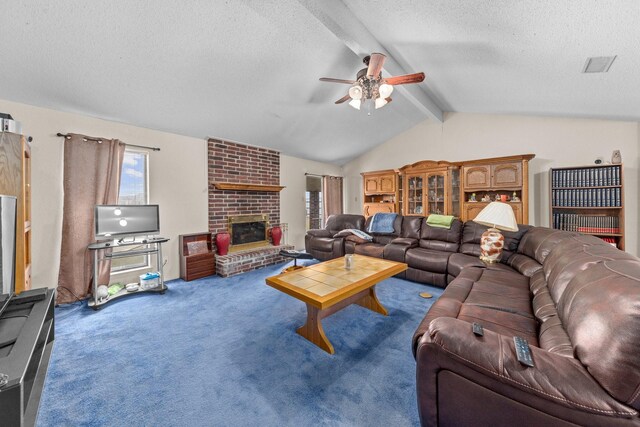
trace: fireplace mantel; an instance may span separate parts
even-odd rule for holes
[[[267,185],[259,184],[245,184],[241,183],[219,182],[212,182],[209,184],[213,186],[217,189],[222,190],[249,191],[274,192],[279,192],[286,187],[284,186]]]

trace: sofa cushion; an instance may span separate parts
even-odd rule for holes
[[[383,254],[385,245],[381,244],[373,243],[365,243],[356,245],[354,249],[354,253],[357,254],[369,256],[379,258],[383,258]]]
[[[540,322],[544,322],[553,316],[557,316],[557,312],[555,304],[550,295],[547,286],[539,290],[536,295],[534,295],[532,302],[532,306],[534,314]]]
[[[419,245],[423,248],[451,252],[457,252],[459,248],[463,223],[458,219],[454,219],[449,229],[437,227],[433,227],[426,223],[426,219],[423,219],[421,228]]]
[[[482,275],[474,281],[473,286],[469,294],[465,300],[465,304],[475,305],[520,315],[532,319],[534,318],[531,303],[529,285],[529,280],[515,271],[504,268],[491,268],[494,266],[490,266],[482,270]]]
[[[540,347],[550,352],[564,356],[573,358],[574,354],[570,339],[562,325],[560,319],[555,315],[548,318],[545,322],[540,325],[540,330],[538,339]]]
[[[526,339],[530,345],[538,347],[537,323],[534,319],[514,313],[470,304],[463,303],[457,318],[471,323],[476,322],[480,323],[484,328],[493,332],[511,337],[516,336],[520,336]]]
[[[515,253],[509,259],[508,264],[522,274],[528,277],[532,277],[536,272],[542,270],[542,265],[535,260],[523,254]]]
[[[459,253],[453,253],[449,259],[448,269],[448,273],[454,276],[458,276],[463,269],[469,267],[485,267],[485,264],[476,256]]]
[[[558,243],[572,236],[579,235],[576,233],[551,229],[543,227],[535,227],[523,236],[517,249],[518,253],[523,254],[531,258],[536,260],[539,264],[543,264],[547,255],[551,252]]]
[[[404,216],[402,222],[401,233],[401,237],[415,239],[420,239],[420,234],[423,217],[410,216]]]
[[[451,253],[428,249],[420,248],[413,248],[407,251],[405,261],[408,265],[410,267],[435,273],[446,274],[447,272],[448,259]]]
[[[640,409],[640,333],[640,260],[625,260],[607,261],[591,265],[588,270],[579,272],[568,284],[557,306],[559,317],[573,345],[575,355],[601,385],[615,398],[630,405],[636,409]]]
[[[404,218],[402,215],[397,215],[393,223],[393,227],[394,231],[391,233],[383,233],[367,232],[373,236],[383,236],[388,235],[398,237],[401,235],[402,230],[402,226]],[[369,226],[374,216],[371,216],[366,219],[363,230],[369,230]]]
[[[594,264],[606,261],[612,260],[635,259],[635,257],[625,252],[616,249],[604,242],[600,239],[592,236],[571,236],[557,244],[555,248],[548,255],[544,263],[544,270],[550,294],[554,301],[557,303],[565,290],[567,285],[574,276]]]
[[[360,237],[356,235],[348,235],[345,237],[345,241],[352,242],[356,244],[361,244],[368,243],[371,241],[370,240]]]
[[[332,236],[341,231],[345,229],[355,229],[364,230],[364,216],[360,215],[348,214],[340,214],[338,215],[330,215],[327,219],[326,223],[325,228]]]
[[[335,240],[342,240],[331,237],[317,237],[313,239],[312,245],[312,249],[319,251],[326,252],[332,252],[333,250]]]
[[[489,228],[473,221],[467,221],[464,225],[462,232],[461,244],[459,250],[460,253],[480,257],[480,242],[482,234]],[[518,225],[518,232],[501,231],[505,239],[503,251],[499,259],[502,262],[507,262],[512,255],[516,251],[521,240],[532,227],[527,225]]]

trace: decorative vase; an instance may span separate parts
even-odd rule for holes
[[[229,233],[225,232],[221,232],[221,233],[216,234],[215,240],[217,249],[218,251],[218,255],[226,255],[228,252],[230,241],[230,237]]]
[[[272,244],[275,246],[279,246],[282,235],[282,231],[280,227],[279,226],[275,226],[271,228],[271,230]]]
[[[480,258],[483,262],[490,263],[494,263],[498,261],[504,246],[504,236],[500,232],[500,231],[494,228],[490,228],[484,232],[481,237],[481,254]]]

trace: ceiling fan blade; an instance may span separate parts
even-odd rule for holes
[[[327,82],[339,83],[348,84],[352,84],[357,83],[353,80],[340,79],[330,78],[324,78],[324,77],[319,79],[320,81]]]
[[[335,104],[340,104],[350,99],[351,99],[350,95],[348,94],[336,101],[335,100]]]
[[[422,72],[417,73],[399,76],[389,77],[384,79],[387,84],[394,85],[398,85],[416,83],[422,82],[425,78],[425,74]]]
[[[379,76],[383,66],[383,64],[386,58],[385,54],[377,53],[372,53],[370,57],[369,62],[367,73],[367,77],[371,77],[376,78]]]

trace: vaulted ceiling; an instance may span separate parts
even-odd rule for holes
[[[342,164],[424,120],[442,121],[443,111],[520,114],[640,120],[640,3],[636,0],[550,0],[530,1],[370,0],[186,1],[108,1],[60,0],[55,2],[18,1],[3,9],[0,19],[1,58],[0,63],[0,98],[23,103],[77,113],[200,138],[210,136],[274,148],[293,156]],[[387,54],[383,76],[425,71],[427,78],[422,84],[395,88],[391,104],[368,115],[345,104],[335,105],[334,101],[345,95],[349,86],[319,82],[318,77],[354,78],[365,55],[375,51]],[[588,56],[618,55],[608,73],[595,74],[580,73]]]

